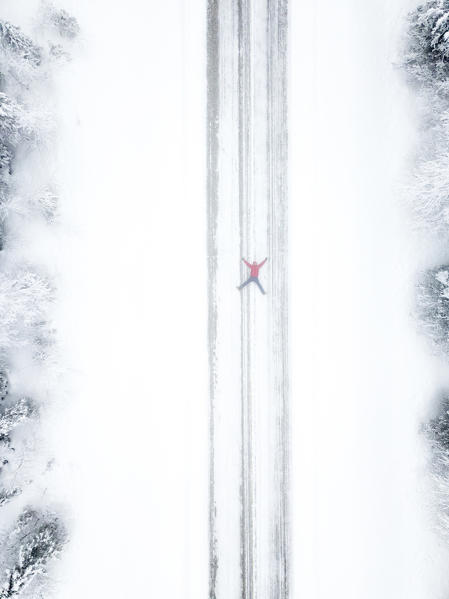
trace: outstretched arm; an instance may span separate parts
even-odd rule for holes
[[[248,262],[243,258],[242,257],[243,262],[249,267],[251,268],[251,264]]]
[[[257,266],[261,267],[266,263],[267,259],[267,257]]]

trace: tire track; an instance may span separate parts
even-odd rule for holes
[[[274,555],[277,565],[273,582],[274,591],[273,597],[287,598],[289,594],[289,506],[288,502],[290,459],[288,347],[288,289],[287,285],[288,231],[288,173],[287,54],[288,16],[288,0],[276,0],[268,3],[268,23],[267,93],[268,99],[267,122],[268,135],[267,146],[267,161],[269,204],[267,228],[267,242],[272,257],[270,273],[272,294],[269,315],[270,324],[268,328],[271,338],[269,344],[271,351],[273,400],[278,407],[278,418],[276,423],[275,482],[276,501],[273,516],[273,535]]]
[[[251,381],[252,363],[252,329],[249,317],[252,313],[251,306],[251,294],[241,294],[240,350],[241,354],[241,461],[241,527],[240,544],[241,566],[241,595],[243,599],[249,599],[254,596],[256,531],[254,514],[256,489],[255,484],[254,467],[252,389]],[[252,193],[252,175],[254,156],[251,134],[253,123],[252,98],[252,56],[251,39],[252,33],[251,0],[239,0],[238,5],[238,55],[239,135],[239,176],[240,252],[242,256],[254,256],[254,243],[252,231],[254,213],[250,208]]]
[[[216,580],[218,563],[217,548],[217,536],[215,516],[216,509],[215,488],[215,393],[217,378],[216,362],[217,358],[217,294],[216,289],[217,255],[218,182],[218,131],[219,109],[219,41],[218,0],[209,0],[207,10],[207,165],[207,224],[208,230],[207,239],[208,281],[208,345],[209,367],[209,449],[210,453],[209,476],[209,579],[210,599],[215,599]]]

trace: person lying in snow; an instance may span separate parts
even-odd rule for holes
[[[265,258],[259,265],[255,261],[251,264],[242,257],[243,262],[250,268],[250,277],[236,289],[240,290],[247,285],[252,282],[256,283],[262,293],[265,294],[265,292],[259,281],[258,276],[260,268],[264,265],[268,258]]]

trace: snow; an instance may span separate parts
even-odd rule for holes
[[[196,598],[208,596],[208,442],[205,118],[205,3],[128,1],[125,6],[103,0],[66,0],[60,4],[81,23],[80,43],[72,61],[61,70],[54,91],[59,120],[58,174],[60,202],[57,215],[52,209],[53,190],[42,189],[42,206],[59,225],[50,236],[46,217],[21,227],[14,246],[24,258],[34,257],[57,278],[55,322],[64,362],[51,371],[49,388],[53,395],[41,416],[46,453],[55,457],[54,468],[45,476],[46,496],[62,506],[70,540],[52,574],[58,599],[139,597]],[[437,543],[426,507],[425,449],[417,432],[436,388],[448,379],[440,362],[428,354],[410,317],[416,273],[432,251],[413,231],[400,191],[416,136],[410,96],[393,64],[409,3],[325,1],[300,5],[291,2],[290,61],[290,271],[292,454],[293,477],[291,497],[293,597],[349,599],[438,598],[447,593],[447,550]],[[235,312],[240,309],[237,291],[240,251],[233,238],[238,217],[232,210],[220,214],[221,275],[218,294],[232,300],[222,308],[221,351],[230,354],[224,369],[239,369]],[[238,487],[230,494],[227,483],[237,471],[239,428],[232,414],[239,406],[234,397],[219,416],[231,436],[220,436],[221,468],[228,468],[229,479],[221,479],[219,491],[238,512]],[[26,24],[32,0],[5,0],[5,17]],[[31,376],[14,384],[25,396],[42,381],[19,352],[16,359]],[[239,555],[225,553],[232,591],[225,599],[237,599]],[[16,320],[21,319],[27,296],[2,294]],[[266,434],[268,398],[254,409],[260,430]],[[260,353],[252,372],[264,386],[266,358]],[[265,298],[251,290],[250,305],[262,317]],[[235,523],[221,519],[222,534],[236,535]],[[26,203],[9,206],[18,225]],[[264,241],[256,245],[250,260],[266,256]],[[222,194],[235,194],[231,179],[222,178]],[[255,332],[258,346],[265,342],[267,330]],[[258,523],[270,507],[262,497]],[[44,278],[35,280],[44,295],[49,293]],[[266,483],[266,473],[258,464],[258,482]],[[39,179],[39,160],[34,161],[32,178]],[[237,379],[222,392],[238,391]],[[264,174],[257,171],[258,191]],[[438,280],[446,286],[447,272]]]
[[[435,277],[438,281],[444,285],[447,285],[448,283],[448,279],[449,275],[448,271],[444,270],[442,270],[438,272]]]
[[[430,356],[416,332],[416,324],[411,317],[416,274],[434,249],[413,234],[413,226],[401,191],[410,174],[408,163],[414,149],[416,126],[411,97],[397,68],[402,30],[411,2],[390,3],[378,0],[369,4],[346,0],[337,4],[330,1],[293,7],[291,45],[291,229],[297,233],[291,239],[290,260],[291,266],[293,483],[292,496],[294,597],[351,599],[387,597],[430,598],[447,594],[447,549],[433,536],[426,473],[426,449],[418,431],[435,391],[446,377],[442,364]]]
[[[81,30],[71,62],[55,62],[56,77],[47,90],[58,117],[58,141],[51,146],[59,203],[56,213],[52,208],[52,191],[41,185],[44,163],[35,155],[21,174],[23,196],[8,206],[8,217],[14,221],[14,249],[19,258],[36,262],[56,280],[54,320],[62,362],[53,364],[50,372],[41,372],[19,352],[15,359],[27,376],[13,383],[14,389],[34,391],[44,405],[40,416],[41,438],[34,450],[41,455],[32,468],[41,468],[42,454],[55,459],[36,491],[26,493],[29,500],[57,505],[67,524],[69,542],[49,576],[49,593],[59,597],[200,597],[207,593],[207,460],[208,442],[206,326],[205,194],[204,49],[204,6],[193,11],[186,1],[154,5],[135,0],[123,7],[106,2],[65,1],[57,3],[79,19]],[[34,34],[37,0],[7,0],[1,15]],[[11,303],[10,318],[32,318],[25,289],[4,293],[3,301]],[[41,188],[39,206],[29,206],[27,192]],[[11,522],[11,513],[3,508],[2,530]],[[44,282],[31,281],[47,293]]]
[[[123,6],[104,1],[64,4],[80,21],[83,44],[61,86],[61,110],[67,119],[60,150],[65,153],[64,172],[66,196],[61,215],[65,226],[59,329],[72,370],[74,397],[70,392],[63,427],[55,434],[64,485],[60,492],[72,513],[71,541],[58,574],[60,599],[110,597],[202,597],[207,593],[207,460],[208,440],[206,323],[205,197],[204,46],[204,6],[193,9],[187,2],[151,3],[135,0]]]

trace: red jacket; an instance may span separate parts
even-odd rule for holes
[[[245,263],[250,269],[250,276],[256,278],[258,277],[259,272],[260,268],[264,265],[267,259],[266,257],[260,264],[252,264],[248,262],[244,259],[243,260]]]

